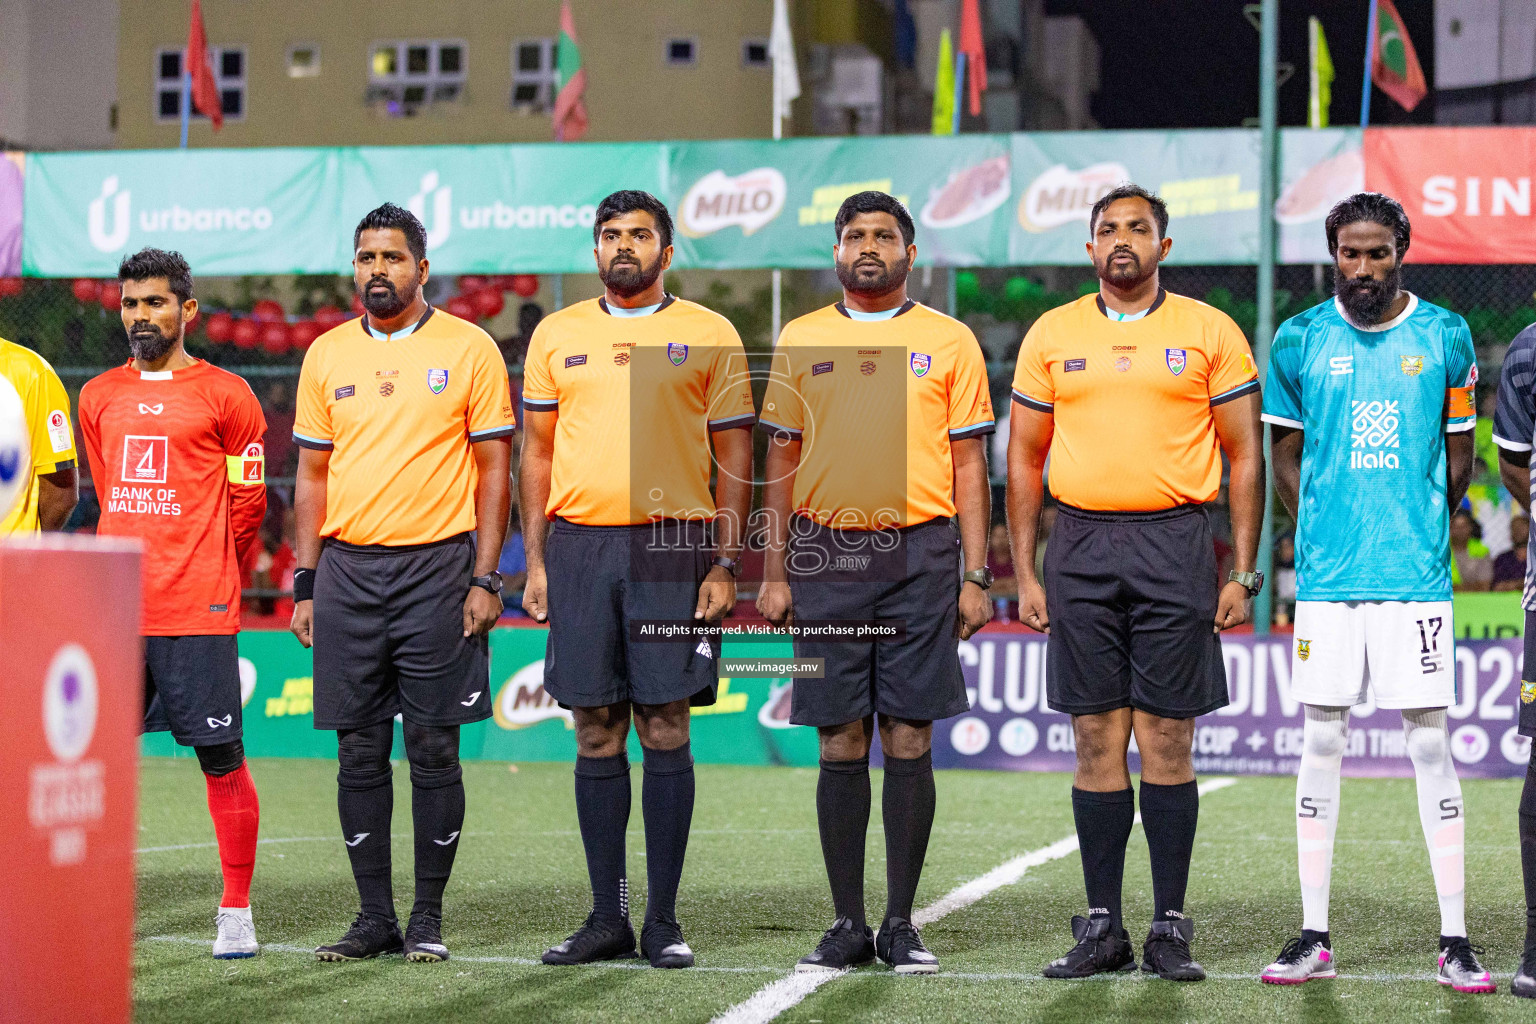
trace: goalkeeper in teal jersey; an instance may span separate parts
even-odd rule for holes
[[[1335,297],[1285,322],[1273,340],[1262,418],[1273,426],[1273,469],[1279,495],[1296,517],[1296,603],[1291,695],[1305,705],[1304,741],[1295,802],[1304,921],[1302,932],[1261,975],[1262,981],[1288,985],[1336,975],[1327,915],[1341,772],[1350,709],[1372,697],[1377,708],[1400,710],[1441,914],[1438,981],[1461,992],[1494,992],[1493,982],[1468,942],[1464,918],[1464,810],[1446,723],[1446,710],[1456,700],[1448,514],[1460,502],[1470,478],[1474,450],[1476,355],[1464,318],[1401,289],[1401,266],[1410,242],[1410,224],[1399,202],[1378,193],[1360,193],[1337,204],[1326,219],[1328,246],[1335,259]]]

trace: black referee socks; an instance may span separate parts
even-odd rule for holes
[[[390,837],[393,803],[392,770],[386,758],[382,769],[363,771],[343,767],[338,775],[338,812],[349,859],[359,893],[362,911],[390,921],[396,920],[392,891]]]
[[[645,922],[657,920],[676,922],[676,896],[687,847],[695,798],[695,775],[690,743],[671,750],[655,750],[643,746],[642,808],[645,830],[648,887]]]
[[[453,727],[452,760],[424,765],[411,763],[412,800],[415,864],[415,899],[412,915],[425,914],[441,919],[443,893],[450,876],[459,845],[465,814],[465,799],[461,766],[457,758],[457,727]]]
[[[1089,907],[1089,916],[1109,916],[1112,934],[1118,935],[1122,926],[1122,888],[1126,847],[1134,821],[1134,798],[1132,789],[1107,792],[1086,791],[1073,787],[1072,802]]]
[[[600,918],[610,922],[627,919],[629,907],[625,859],[625,835],[631,810],[631,785],[627,755],[622,753],[609,757],[577,757],[575,768],[575,792],[579,827],[586,856],[593,895],[593,911]]]
[[[836,917],[847,917],[858,930],[866,927],[864,900],[864,869],[866,836],[871,806],[869,761],[867,756],[856,760],[844,761],[821,760],[817,789],[817,814],[821,845],[833,899]]]
[[[915,758],[898,758],[887,755],[884,762],[883,813],[887,859],[887,902],[885,918],[911,919],[915,892],[920,878],[935,812],[936,796],[931,754],[930,750]]]
[[[1140,787],[1140,803],[1144,830],[1149,848],[1154,894],[1154,922],[1183,918],[1184,904],[1198,817],[1199,797],[1196,781],[1173,785],[1155,785],[1142,780]]]
[[[1533,754],[1524,783],[1518,810],[1518,827],[1527,916],[1525,944],[1529,948],[1536,943],[1536,754]]]

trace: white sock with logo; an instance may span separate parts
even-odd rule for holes
[[[1421,825],[1429,851],[1441,916],[1441,934],[1447,936],[1465,936],[1464,889],[1464,810],[1461,790],[1450,748],[1446,709],[1403,710],[1402,715],[1408,751],[1415,772]]]
[[[1328,915],[1332,865],[1340,799],[1341,762],[1347,740],[1349,708],[1305,705],[1303,753],[1298,771],[1296,794],[1298,866],[1304,912],[1303,929],[1325,933],[1329,929]]]

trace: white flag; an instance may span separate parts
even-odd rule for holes
[[[774,11],[769,48],[772,61],[774,78],[773,85],[774,115],[776,119],[790,117],[790,102],[800,95],[800,86],[786,0],[774,0]]]

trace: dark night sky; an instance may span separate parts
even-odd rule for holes
[[[1242,0],[1046,0],[1046,14],[1078,14],[1084,18],[1101,47],[1101,82],[1092,111],[1104,128],[1232,127],[1258,114],[1259,35],[1244,16]],[[1307,16],[1320,17],[1335,68],[1330,124],[1358,125],[1368,0],[1282,0],[1280,14],[1279,61],[1292,63],[1297,71],[1279,91],[1280,125],[1305,125],[1308,96]],[[1432,91],[1411,115],[1378,89],[1373,89],[1371,124],[1425,123],[1433,121],[1433,0],[1396,0]]]

